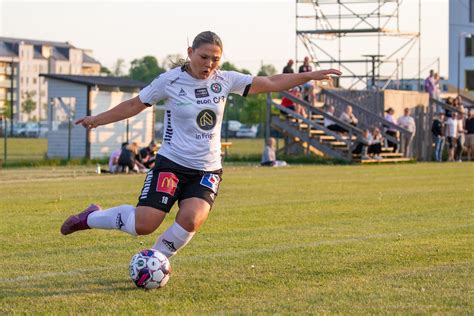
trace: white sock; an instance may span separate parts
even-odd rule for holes
[[[191,240],[195,233],[196,232],[189,232],[179,225],[178,223],[174,222],[158,239],[154,245],[153,248],[163,253],[168,258],[176,254],[178,250],[182,248]]]
[[[131,205],[122,205],[110,209],[97,211],[93,212],[88,216],[87,221],[88,226],[92,228],[109,229],[116,229],[121,230],[135,236],[137,235],[135,227],[135,208]]]

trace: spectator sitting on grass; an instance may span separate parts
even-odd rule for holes
[[[138,154],[138,145],[135,141],[134,143],[130,144],[123,148],[118,160],[118,164],[122,171],[123,172],[127,173],[131,171],[139,173],[140,172],[145,172],[146,168],[138,161],[136,157]]]
[[[141,164],[143,164],[145,168],[146,168],[150,169],[154,167],[155,163],[155,157],[158,146],[155,142],[156,141],[152,140],[147,147],[140,149],[138,157]]]
[[[263,153],[261,163],[262,166],[276,167],[280,167],[287,166],[287,163],[284,161],[276,160],[276,150],[275,148],[276,142],[275,138],[271,137],[267,139],[265,147]]]
[[[117,149],[111,153],[108,164],[110,173],[115,173],[119,171],[119,163],[118,163],[120,155],[122,151],[128,144],[128,142],[124,142],[119,149]]]

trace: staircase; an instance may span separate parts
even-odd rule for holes
[[[309,103],[286,92],[282,92],[283,96],[304,107],[309,116],[306,118],[287,108],[281,105],[281,99],[273,99],[269,96],[267,100],[270,126],[285,136],[286,142],[286,147],[296,143],[303,149],[306,154],[329,157],[339,159],[350,162],[357,162],[363,164],[405,162],[412,160],[408,158],[404,158],[402,153],[393,153],[391,148],[383,148],[381,156],[384,159],[378,160],[374,159],[362,160],[360,155],[351,154],[359,142],[368,145],[368,141],[363,136],[363,130],[358,127],[353,126],[339,120],[338,117],[332,116],[322,110],[322,107],[311,106]],[[325,117],[347,130],[346,134],[338,133],[327,129],[324,125],[324,119]],[[271,107],[278,110],[280,114],[271,114]],[[388,121],[386,125],[391,125]],[[384,121],[386,121],[382,118],[378,118]]]

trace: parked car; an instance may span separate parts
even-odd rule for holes
[[[246,125],[242,125],[236,133],[236,137],[241,138],[256,138],[258,133],[258,125],[256,124],[251,125],[245,124]]]
[[[236,137],[236,133],[240,128],[242,125],[243,124],[238,121],[234,120],[230,120],[228,121],[224,121],[222,125],[221,134],[222,137],[226,137],[224,136],[231,137]],[[227,132],[227,136],[226,134]]]

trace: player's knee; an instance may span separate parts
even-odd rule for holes
[[[204,221],[198,218],[183,218],[177,223],[187,231],[189,232],[193,232],[197,231],[202,224],[203,222]]]

